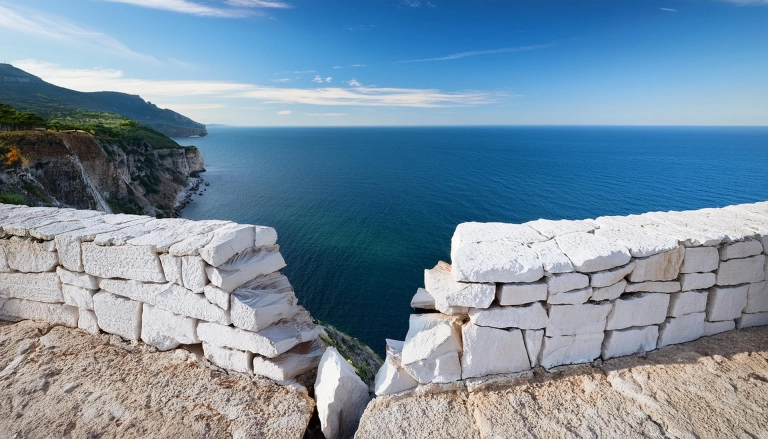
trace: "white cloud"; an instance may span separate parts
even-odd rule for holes
[[[335,69],[341,69],[344,67],[340,66],[335,66],[331,68]]]
[[[738,5],[768,5],[768,0],[720,0],[722,1],[735,4]]]
[[[322,83],[323,81],[323,79],[319,76],[321,75],[316,75],[312,81],[313,82]]]
[[[659,8],[660,10],[670,12],[677,12],[677,10],[676,9],[668,8]]]
[[[109,54],[152,61],[157,61],[154,57],[133,51],[124,44],[107,34],[78,26],[62,17],[44,15],[35,10],[24,8],[13,9],[0,5],[0,27],[22,34],[53,41],[87,50],[93,50]]]
[[[311,116],[328,117],[345,116],[348,114],[344,113],[303,113],[304,115]]]
[[[547,43],[549,44],[544,44],[524,46],[512,47],[497,49],[477,51],[470,51],[453,54],[441,57],[401,61],[394,62],[396,63],[410,63],[434,61],[454,60],[466,57],[491,54],[506,53],[525,51],[533,50],[551,47],[554,43]]]
[[[287,3],[283,2],[263,0],[227,0],[227,4],[234,6],[247,7],[277,8],[283,9],[292,8],[293,6]]]
[[[298,74],[315,73],[317,72],[314,70],[305,70],[303,71],[293,71],[289,73]]]
[[[365,67],[368,65],[362,64],[354,64],[349,67]]]
[[[288,3],[279,1],[263,0],[226,0],[224,3],[230,7],[212,6],[205,2],[200,2],[189,0],[101,0],[108,2],[128,4],[141,7],[207,17],[238,18],[246,17],[252,15],[264,15],[262,12],[253,10],[256,8],[279,8],[284,9],[293,7]]]
[[[355,79],[353,79],[345,82],[352,87],[360,87],[363,85]]]
[[[329,83],[332,82],[333,78],[331,77],[326,77],[325,80],[325,82]]]
[[[277,79],[272,79],[273,82],[284,83],[292,82],[290,78],[279,78]]]
[[[82,91],[104,91],[108,90],[140,95],[145,99],[157,102],[169,97],[180,98],[252,99],[261,103],[278,104],[293,104],[337,106],[392,107],[411,107],[428,108],[462,106],[471,106],[495,103],[504,94],[475,91],[447,92],[434,89],[388,88],[383,87],[363,86],[352,88],[331,87],[311,88],[297,88],[275,87],[244,83],[221,81],[167,80],[149,80],[126,78],[122,71],[110,69],[67,69],[54,64],[31,60],[13,61],[14,65],[57,85]]]
[[[288,115],[292,114],[292,111],[290,110],[282,110],[277,112],[278,115]]]

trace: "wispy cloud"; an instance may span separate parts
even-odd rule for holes
[[[288,3],[276,1],[260,0],[227,0],[226,3],[232,6],[245,7],[275,8],[284,9],[292,8],[293,6]]]
[[[337,106],[386,107],[408,107],[431,108],[481,105],[494,103],[507,95],[477,91],[447,92],[435,89],[390,88],[373,86],[302,88],[271,87],[254,84],[220,81],[148,80],[126,78],[122,71],[109,69],[67,69],[54,64],[30,60],[23,60],[12,63],[18,67],[57,85],[83,91],[98,91],[111,90],[134,94],[156,101],[168,98],[249,99],[268,104],[293,104]]]
[[[334,66],[331,68],[336,69],[341,69],[345,67],[340,66]]]
[[[240,18],[255,15],[264,15],[264,13],[257,10],[264,8],[277,8],[284,9],[293,7],[288,3],[279,1],[259,0],[227,0],[220,6],[212,6],[207,2],[200,2],[189,0],[101,0],[108,2],[128,4],[141,7],[206,17],[235,18]]]
[[[316,71],[314,70],[306,70],[302,71],[293,71],[287,73],[299,74],[316,73]]]
[[[399,61],[394,62],[395,64],[402,63],[409,63],[452,60],[474,56],[517,52],[541,49],[551,47],[553,43],[544,44],[510,47],[497,49],[476,51],[470,51],[453,54],[441,57]]]
[[[738,5],[768,5],[768,0],[720,0],[722,1]]]
[[[276,79],[272,79],[273,82],[282,83],[286,83],[291,82],[291,79],[289,78],[280,78]]]
[[[677,10],[676,9],[668,8],[658,8],[663,11],[673,12],[677,12]]]
[[[437,7],[436,5],[428,1],[416,0],[401,0],[401,3],[406,6],[414,8],[419,8],[423,6],[425,7],[429,7],[433,8]]]
[[[309,116],[328,117],[345,116],[348,114],[344,113],[302,113],[305,115]]]
[[[345,82],[352,87],[360,87],[363,85],[355,79],[353,79]]]
[[[0,4],[0,27],[22,34],[38,38],[55,41],[87,50],[92,50],[109,54],[151,61],[157,61],[154,57],[134,51],[116,39],[107,34],[94,30],[81,27],[62,17],[42,14],[35,10],[27,8],[18,8],[12,9]]]
[[[332,82],[333,78],[331,77],[322,78],[320,75],[316,75],[312,80],[312,82],[321,83],[325,82],[329,83]]]
[[[292,111],[290,110],[282,110],[277,112],[278,115],[288,115],[292,114]]]
[[[349,67],[365,67],[368,65],[362,64],[354,64]]]

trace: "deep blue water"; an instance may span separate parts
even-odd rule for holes
[[[300,302],[318,319],[326,321],[355,336],[382,354],[385,337],[403,339],[407,330],[410,298],[423,283],[423,269],[432,267],[439,260],[449,260],[450,240],[456,224],[466,221],[523,222],[540,218],[565,219],[593,218],[602,215],[715,207],[768,199],[768,128],[614,127],[254,128],[213,127],[204,139],[176,139],[181,143],[198,145],[204,157],[210,186],[183,211],[183,217],[194,219],[222,219],[276,227],[287,267],[284,271],[293,284]]]

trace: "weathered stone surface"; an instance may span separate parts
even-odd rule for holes
[[[404,341],[386,339],[386,359],[376,375],[374,385],[374,391],[377,396],[393,394],[414,388],[418,385],[418,382],[403,369],[401,363],[401,357]]]
[[[693,248],[686,248],[683,262],[680,268],[680,273],[709,272],[716,270],[719,264],[719,256],[717,248],[713,247],[695,247]]]
[[[205,358],[221,368],[234,371],[248,374],[252,373],[254,354],[251,352],[215,346],[204,342],[202,344]]]
[[[587,219],[588,220],[556,220],[541,219],[524,223],[546,237],[551,238],[568,233],[581,232],[590,232],[598,228],[599,226],[595,221]]]
[[[681,246],[675,249],[645,258],[639,258],[634,260],[635,266],[633,270],[626,278],[631,282],[658,281],[668,281],[676,279],[685,253],[685,248]]]
[[[77,325],[79,314],[77,308],[63,304],[43,303],[35,301],[25,300],[12,298],[7,300],[3,299],[0,309],[0,320],[18,321],[27,319],[32,320],[48,322],[54,324],[75,328]]]
[[[456,228],[451,241],[451,257],[454,261],[454,251],[464,245],[485,242],[515,242],[521,244],[527,244],[546,240],[548,239],[527,225],[523,224],[489,223],[468,222],[459,224]]]
[[[164,274],[167,282],[171,282],[181,286],[185,286],[182,275],[182,258],[168,254],[161,254],[159,257]]]
[[[211,284],[209,284],[204,287],[204,294],[208,301],[212,303],[226,311],[229,310],[230,304],[230,293],[223,290]]]
[[[260,276],[236,289],[231,295],[231,305],[230,310],[232,325],[247,330],[257,332],[280,320],[290,318],[299,311],[293,288],[286,277],[278,273],[274,273],[264,276]]]
[[[272,247],[251,248],[240,253],[218,266],[207,266],[206,271],[211,283],[226,291],[231,291],[251,280],[257,277],[275,272],[287,266],[276,246]]]
[[[763,252],[763,246],[761,242],[757,240],[752,240],[750,241],[744,241],[723,245],[719,252],[720,260],[724,261],[732,259],[743,258],[758,255]]]
[[[590,333],[551,337],[544,337],[540,365],[547,369],[560,365],[590,362],[597,358],[601,355],[601,348],[604,336],[604,332]]]
[[[669,345],[683,343],[695,340],[701,337],[704,332],[704,325],[705,313],[693,313],[678,317],[671,317],[659,326],[659,338],[657,342],[657,347],[661,348]]]
[[[129,241],[136,237],[151,233],[153,230],[146,227],[144,223],[115,230],[112,230],[94,235],[93,243],[103,246],[124,245],[128,244]],[[147,245],[152,245],[151,243]]]
[[[591,298],[593,291],[591,287],[587,287],[579,290],[575,290],[556,294],[550,294],[546,302],[551,305],[560,304],[577,304],[586,303]]]
[[[660,234],[638,227],[625,226],[618,228],[600,228],[594,232],[595,235],[618,243],[626,247],[634,258],[643,258],[676,249],[679,245],[678,240],[670,236]]]
[[[491,241],[465,244],[458,248],[452,248],[452,275],[455,280],[465,282],[500,282],[504,283],[523,282],[534,282],[543,276],[544,271],[535,251],[519,243],[511,241]]]
[[[531,367],[535,367],[538,365],[538,361],[542,346],[545,330],[523,330],[522,332],[525,345]]]
[[[94,311],[80,308],[79,311],[78,328],[83,330],[93,335],[98,335],[100,332],[96,315]]]
[[[679,281],[648,281],[647,282],[633,283],[628,283],[625,289],[625,293],[645,292],[668,293],[678,292],[682,289]]]
[[[768,312],[768,282],[764,281],[762,282],[754,283],[749,285],[747,297],[747,305],[744,310],[745,313],[749,313]]]
[[[195,293],[202,293],[205,286],[208,282],[208,278],[205,269],[206,265],[200,256],[182,256],[182,275],[184,287]]]
[[[704,327],[703,336],[710,336],[735,329],[736,325],[735,321],[731,320],[715,322],[710,322],[704,321]]]
[[[716,277],[715,273],[690,273],[688,274],[681,274],[679,278],[681,285],[681,290],[684,291],[700,290],[707,289],[715,285]]]
[[[29,230],[29,235],[35,238],[48,241],[49,240],[53,240],[57,235],[92,226],[98,223],[98,219],[88,220],[83,221],[79,220],[75,220],[58,222],[36,227]]]
[[[433,356],[428,359],[402,365],[404,370],[421,384],[436,383],[446,383],[461,380],[461,367],[459,355],[458,351],[450,351],[445,353]]]
[[[474,325],[498,328],[540,329],[547,327],[548,319],[547,312],[540,302],[536,302],[526,306],[517,306],[513,307],[503,306],[493,306],[487,309],[472,309],[468,312],[470,320]]]
[[[419,288],[414,296],[411,301],[411,307],[415,309],[422,309],[435,310],[435,299],[427,290],[423,288]]]
[[[546,337],[552,337],[578,334],[597,333],[601,333],[604,331],[607,317],[612,308],[613,304],[609,303],[601,303],[597,304],[565,305],[554,305],[549,308],[549,323],[546,328]]]
[[[716,274],[717,276],[716,285],[735,285],[745,283],[751,283],[763,281],[765,278],[764,266],[766,262],[765,254],[742,259],[733,259],[721,262]]]
[[[360,418],[369,400],[368,387],[356,374],[353,367],[332,347],[328,347],[323,355],[318,370],[315,385],[315,395],[322,431],[326,438],[352,438],[356,432]]]
[[[461,358],[461,379],[497,374],[518,372],[529,369],[530,365],[522,334],[519,329],[505,330],[478,326],[471,323],[466,323],[462,327],[463,354]]]
[[[760,313],[748,314],[743,314],[740,318],[736,320],[736,325],[739,329],[752,327],[759,326],[763,326],[768,325],[768,312],[764,312]]]
[[[202,295],[196,294],[178,285],[169,283],[166,289],[156,296],[154,305],[171,312],[201,320],[227,325],[231,323],[230,314],[219,307],[212,304]]]
[[[707,303],[706,312],[708,321],[715,321],[732,320],[738,318],[747,305],[747,295],[749,287],[748,285],[733,287],[714,287],[710,289]]]
[[[504,306],[511,305],[522,305],[539,301],[546,301],[547,297],[547,284],[544,282],[534,282],[536,283],[520,284],[515,283],[509,284],[501,284],[497,285],[497,291],[496,295],[500,305]]]
[[[82,258],[82,251],[81,246],[84,241],[91,241],[100,233],[116,230],[133,225],[133,221],[122,225],[103,224],[96,224],[80,229],[57,235],[54,240],[60,264],[66,269],[77,272],[81,272],[84,270]],[[146,222],[148,218],[144,217],[134,221],[142,223]]]
[[[169,289],[173,284],[167,283],[163,284],[147,283],[129,280],[111,279],[101,279],[98,286],[103,290],[118,295],[138,301],[155,305],[159,295]]]
[[[278,237],[276,230],[274,228],[265,226],[254,226],[254,242],[253,246],[258,247],[272,245],[276,245]]]
[[[286,381],[306,372],[317,369],[324,350],[318,338],[317,340],[302,343],[288,351],[274,358],[268,358],[257,356],[253,359],[253,374],[264,376],[277,381]]]
[[[232,224],[221,228],[211,233],[211,238],[207,245],[199,250],[199,254],[206,262],[214,267],[217,267],[226,262],[234,256],[252,247],[255,239],[255,235],[253,226],[247,225]]]
[[[178,224],[172,223],[180,219],[164,219],[157,220],[158,224],[151,222],[147,226],[154,228],[150,233],[138,236],[132,239],[128,240],[128,244],[137,246],[146,245],[154,245],[159,252],[168,252],[171,246],[182,241],[191,235],[197,235],[212,232],[224,226],[231,227],[233,223],[215,220],[195,221],[181,220],[185,222]]]
[[[402,363],[405,365],[430,358],[451,351],[461,351],[460,330],[455,322],[450,318],[435,314],[426,314],[420,315],[412,314],[409,319],[409,329],[404,344],[402,355]]]
[[[548,287],[548,291],[550,295],[586,288],[589,284],[589,278],[587,275],[580,273],[565,273],[561,274],[554,274],[546,278],[546,282]]]
[[[85,241],[82,245],[82,256],[84,271],[89,274],[103,278],[120,278],[148,282],[166,282],[165,277],[157,254],[153,246],[119,246],[111,247],[99,246]]]
[[[467,283],[455,281],[451,275],[451,265],[441,261],[432,269],[424,271],[425,290],[435,299],[436,306],[445,307],[463,307],[486,308],[491,304],[495,297],[496,285],[492,283]]]
[[[11,269],[22,272],[29,273],[47,272],[55,270],[58,263],[58,257],[56,252],[46,250],[44,243],[37,242],[33,240],[13,236],[9,239],[5,239],[1,241],[6,257],[7,264]]]
[[[169,247],[169,254],[175,256],[195,256],[199,255],[199,250],[209,244],[213,238],[214,233],[210,233],[203,235],[197,235],[189,237]]]
[[[535,251],[546,273],[562,273],[575,271],[573,265],[568,257],[560,249],[555,241],[551,239],[547,241],[537,242],[528,245],[529,247]]]
[[[603,342],[602,353],[602,358],[606,360],[611,358],[647,352],[655,349],[658,336],[658,326],[648,326],[641,328],[635,328],[607,331]]]
[[[708,293],[705,291],[686,291],[684,292],[674,293],[670,295],[669,309],[668,308],[667,316],[672,317],[679,317],[686,314],[703,312],[705,311],[708,298]]]
[[[572,233],[559,236],[555,239],[560,248],[569,258],[577,271],[589,273],[606,270],[627,264],[630,260],[630,253],[624,246],[600,237],[587,233]]]
[[[74,306],[82,309],[93,310],[93,296],[99,290],[93,289],[87,289],[71,285],[63,284],[62,286],[62,290],[64,301],[67,305]]]
[[[594,301],[613,300],[621,296],[625,290],[627,283],[624,279],[614,284],[606,287],[598,288],[594,288],[590,300]]]
[[[0,273],[0,296],[29,300],[38,302],[57,303],[64,301],[61,289],[61,284],[56,273],[50,272],[44,273]]]
[[[142,303],[115,295],[108,292],[102,291],[94,295],[93,299],[95,312],[99,326],[103,331],[120,336],[125,339],[130,340],[139,340],[141,331],[141,325]]]
[[[634,268],[634,261],[620,267],[605,271],[597,272],[590,274],[590,284],[592,287],[601,288],[614,285],[624,279]]]
[[[143,311],[141,321],[141,340],[157,348],[162,351],[175,348],[182,344],[193,344],[200,343],[196,333],[197,322],[195,319],[175,314],[148,304],[143,304]]]
[[[59,277],[60,281],[64,284],[72,285],[87,289],[98,289],[98,278],[84,273],[77,273],[67,270],[60,266],[56,268],[56,272]]]
[[[0,273],[8,272],[12,271],[9,266],[7,262],[7,259],[3,246],[0,245]]]
[[[616,300],[610,313],[607,318],[606,330],[612,330],[651,325],[662,323],[666,319],[669,306],[670,298],[669,294],[659,294],[648,293],[644,294],[632,295]]]

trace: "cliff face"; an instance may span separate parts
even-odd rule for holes
[[[97,139],[87,133],[77,132],[62,133],[38,131],[0,133],[0,143],[17,146],[21,156],[19,162],[13,165],[5,163],[5,169],[0,174],[0,193],[22,195],[30,204],[64,206],[105,211],[168,216],[175,216],[178,205],[179,196],[188,184],[188,179],[203,171],[203,160],[197,148],[155,149],[147,141],[121,142],[111,142]]]

